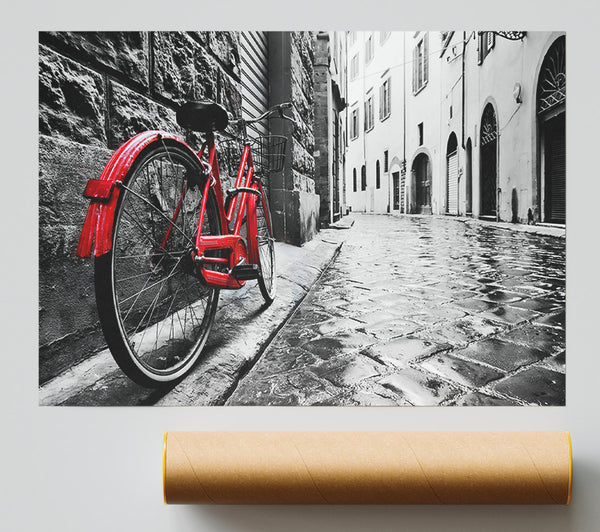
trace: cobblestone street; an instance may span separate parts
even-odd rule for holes
[[[240,382],[226,404],[299,405],[562,405],[565,401],[565,238],[509,228],[474,220],[419,216],[352,215],[353,225],[346,232],[341,251],[248,374]]]

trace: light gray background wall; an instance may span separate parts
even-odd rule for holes
[[[443,531],[591,531],[600,529],[600,432],[599,428],[600,354],[597,341],[599,313],[597,208],[600,191],[598,170],[600,107],[598,103],[597,9],[592,2],[544,0],[488,2],[464,1],[410,4],[396,1],[294,2],[262,2],[247,15],[233,14],[244,2],[214,2],[223,12],[209,15],[207,2],[140,2],[111,0],[92,4],[59,1],[36,6],[24,0],[4,8],[1,37],[2,185],[0,189],[2,246],[0,338],[2,433],[0,437],[0,530],[101,531],[109,530],[206,531],[396,530]],[[180,29],[260,29],[486,29],[567,30],[568,61],[568,126],[567,407],[541,408],[508,407],[382,408],[73,408],[37,407],[37,30]],[[570,507],[390,507],[164,507],[161,494],[161,448],[163,430],[571,430],[574,449],[573,501]]]

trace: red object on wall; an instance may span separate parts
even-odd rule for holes
[[[112,244],[112,230],[115,211],[120,191],[119,187],[115,185],[121,182],[138,155],[153,142],[159,142],[166,139],[178,143],[195,155],[191,147],[175,135],[161,131],[145,131],[135,136],[122,145],[112,156],[106,165],[99,180],[89,180],[83,196],[90,198],[90,203],[79,241],[76,253],[78,257],[89,257],[93,251],[95,256],[100,256],[110,251]],[[111,183],[108,187],[103,182]]]

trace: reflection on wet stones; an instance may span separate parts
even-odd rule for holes
[[[328,269],[240,385],[241,389],[266,388],[258,384],[282,375],[290,376],[272,393],[295,396],[300,404],[447,404],[473,405],[561,403],[559,374],[564,377],[564,315],[565,239],[508,230],[473,220],[466,222],[444,217],[353,215],[355,221],[335,262]],[[526,396],[524,380],[541,379],[536,392]]]

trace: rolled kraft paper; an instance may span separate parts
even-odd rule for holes
[[[165,503],[226,504],[569,504],[571,488],[571,455],[570,438],[568,432],[167,432],[164,438],[163,469]]]

